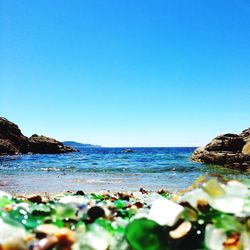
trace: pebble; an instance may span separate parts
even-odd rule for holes
[[[185,221],[179,225],[176,229],[169,232],[169,233],[171,237],[171,238],[175,239],[179,239],[183,237],[188,234],[188,233],[191,229],[192,228],[192,224],[188,221]]]
[[[105,216],[105,212],[104,209],[99,206],[93,206],[95,207],[91,207],[88,211],[87,213],[91,221],[95,221],[98,218],[103,217]]]
[[[42,204],[42,197],[39,195],[34,195],[30,196],[26,199],[34,203],[40,204],[41,202]]]
[[[32,250],[49,250],[56,246],[58,242],[58,239],[54,236],[50,236],[52,237],[49,237],[42,239],[36,244],[34,246]]]
[[[59,229],[58,227],[52,224],[43,224],[39,225],[36,229],[36,232],[39,233],[43,233],[47,235],[51,235],[57,232]]]
[[[21,238],[11,238],[9,239],[3,244],[0,247],[1,250],[28,250],[28,249],[23,239]]]
[[[58,230],[57,230],[54,235],[56,238],[57,236],[58,241],[60,246],[65,248],[65,247],[69,247],[74,244],[75,240],[76,242],[76,237],[75,233],[71,230],[67,228],[62,228]]]

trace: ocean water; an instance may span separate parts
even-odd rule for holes
[[[241,178],[247,175],[237,170],[227,170],[221,167],[212,165],[207,166],[203,164],[192,162],[190,159],[191,155],[195,148],[189,147],[182,147],[180,148],[132,148],[133,152],[129,153],[125,152],[125,148],[80,148],[80,153],[73,153],[54,155],[26,155],[8,156],[0,157],[0,189],[12,193],[41,193],[48,192],[53,193],[64,192],[70,190],[81,190],[89,192],[102,190],[121,191],[134,191],[138,190],[142,187],[151,190],[156,190],[163,188],[173,192],[187,187],[193,183],[199,176],[209,175],[217,173],[231,177]]]

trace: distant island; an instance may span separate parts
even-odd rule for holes
[[[82,147],[89,148],[99,148],[102,146],[98,145],[86,144],[78,142],[72,141],[63,141],[62,143],[67,146],[75,148],[84,148]]]

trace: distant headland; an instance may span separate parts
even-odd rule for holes
[[[101,148],[101,146],[100,145],[86,144],[78,142],[72,141],[63,141],[62,143],[67,146],[68,146],[79,149],[80,148]]]

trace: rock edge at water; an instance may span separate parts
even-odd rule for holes
[[[0,117],[0,155],[6,155],[25,154],[29,153],[50,154],[55,154],[73,152],[78,152],[74,148],[64,145],[60,142],[52,138],[44,136],[33,135],[29,138],[23,135],[21,131],[17,125],[2,117]]]
[[[238,135],[236,134],[226,134],[215,137],[213,140],[204,147],[197,148],[192,155],[192,161],[200,162],[208,164],[212,164],[221,165],[225,167],[240,169],[245,170],[250,169],[250,127]]]

